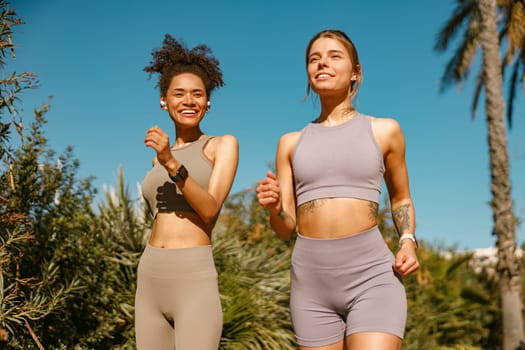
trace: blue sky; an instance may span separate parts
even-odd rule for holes
[[[38,75],[41,88],[23,93],[21,105],[26,122],[32,117],[33,109],[47,102],[51,105],[45,132],[53,148],[60,153],[69,145],[74,146],[74,155],[81,161],[80,176],[96,176],[94,184],[99,190],[116,184],[119,166],[123,168],[126,183],[134,196],[138,196],[137,185],[149,169],[153,153],[143,145],[144,132],[152,125],[159,125],[173,136],[174,129],[167,114],[159,109],[159,98],[155,78],[149,80],[142,68],[150,63],[152,49],[160,47],[165,32],[185,41],[189,48],[202,43],[209,46],[220,61],[226,85],[213,95],[211,110],[202,125],[207,134],[231,133],[238,138],[240,146],[240,162],[232,193],[247,189],[265,175],[268,163],[273,161],[278,139],[283,133],[300,129],[318,113],[318,103],[310,98],[304,102],[306,83],[304,52],[308,40],[321,29],[334,28],[344,30],[354,41],[359,51],[364,78],[355,106],[363,113],[380,117],[392,117],[399,121],[405,133],[411,189],[416,208],[418,236],[427,241],[464,249],[493,246],[489,184],[489,167],[484,108],[482,104],[474,121],[470,118],[472,83],[439,93],[439,80],[451,53],[439,54],[432,50],[437,33],[454,8],[454,1],[444,0],[424,3],[417,0],[395,1],[297,1],[293,0],[237,1],[202,1],[14,0],[9,3],[26,23],[15,28],[14,40],[18,45],[16,62],[9,62],[8,71],[31,71]],[[525,118],[524,91],[520,90],[513,129],[508,134],[515,213],[525,221]],[[518,228],[518,244],[525,240],[525,229]]]

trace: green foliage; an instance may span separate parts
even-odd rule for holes
[[[230,195],[225,203],[220,222],[229,236],[235,237],[245,244],[249,249],[261,246],[268,250],[267,253],[270,255],[286,254],[292,247],[294,239],[284,240],[278,237],[273,231],[270,226],[268,213],[258,203],[257,198],[251,190],[243,191]]]
[[[269,228],[265,211],[258,204],[252,193],[244,191],[231,196],[227,201],[218,226],[214,233],[214,252],[219,278],[224,314],[223,336],[221,342],[221,349],[229,350],[242,349],[252,350],[291,349],[296,348],[289,312],[289,286],[290,242],[279,240]]]
[[[19,98],[20,93],[25,90],[35,86],[35,77],[33,73],[27,72],[19,74],[15,72],[7,73],[4,69],[6,56],[10,54],[13,59],[15,56],[15,46],[12,40],[13,27],[22,24],[22,20],[18,18],[15,11],[9,8],[8,3],[3,0],[0,0],[0,67],[2,74],[0,80],[0,159],[10,155],[10,135],[13,126],[20,136],[22,135],[23,124],[21,118],[17,114],[15,103]]]
[[[51,339],[59,339],[69,333],[65,324],[58,333],[53,318],[59,311],[65,312],[73,296],[82,289],[78,275],[71,266],[77,265],[73,258],[78,246],[78,238],[88,225],[90,212],[88,204],[93,193],[88,180],[80,181],[74,176],[79,163],[73,159],[70,149],[58,158],[47,147],[47,141],[42,133],[47,106],[35,111],[34,122],[25,130],[15,104],[23,90],[32,87],[33,74],[4,73],[4,58],[9,51],[14,58],[14,45],[12,41],[12,27],[21,23],[5,1],[0,1],[0,64],[5,78],[0,81],[0,280],[0,347],[8,349],[34,349]],[[13,126],[20,137],[20,147],[15,151],[9,136]]]
[[[253,249],[249,249],[241,242],[223,233],[219,233],[215,235],[214,252],[219,276],[221,296],[224,313],[224,323],[221,349],[248,349],[252,350],[265,349],[295,349],[294,340],[288,309],[289,281],[288,267],[289,255],[285,254],[268,257],[267,251],[261,247]]]
[[[61,344],[63,339],[75,339],[75,329],[64,315],[70,313],[78,301],[74,299],[82,290],[82,275],[86,274],[85,266],[77,263],[87,250],[82,245],[88,233],[92,215],[90,204],[94,192],[88,180],[77,179],[78,161],[72,158],[71,148],[58,158],[48,147],[42,131],[45,122],[44,113],[48,110],[45,105],[43,109],[35,111],[35,120],[24,134],[20,148],[13,151],[9,166],[0,175],[0,190],[2,194],[0,233],[2,241],[1,253],[2,291],[0,326],[8,332],[7,348],[18,349],[33,349],[40,342],[44,344]]]
[[[34,239],[31,222],[22,214],[14,213],[7,210],[4,201],[0,206],[2,214],[0,221],[0,332],[0,344],[2,348],[21,349],[32,349],[39,341],[30,325],[38,322],[61,307],[60,306],[78,287],[78,281],[74,280],[58,285],[54,281],[58,280],[59,270],[56,264],[52,262],[41,267],[40,273],[35,276],[28,276],[21,273],[21,265],[24,260],[24,252]],[[6,343],[10,345],[2,345]]]
[[[134,334],[134,295],[136,288],[136,270],[140,256],[147,242],[151,220],[144,207],[130,197],[129,190],[125,187],[123,170],[120,169],[118,182],[116,190],[111,189],[105,193],[105,200],[98,205],[99,212],[93,234],[92,243],[99,250],[98,259],[101,266],[96,272],[96,280],[91,281],[89,295],[99,295],[95,304],[91,303],[89,312],[97,317],[97,326],[91,333],[88,344],[92,349],[131,349],[135,347]]]
[[[482,282],[482,276],[476,275],[468,265],[471,257],[467,254],[457,254],[451,251],[444,254],[443,250],[435,250],[429,247],[422,246],[418,251],[421,267],[415,276],[405,279],[405,283],[409,305],[409,313],[405,345],[404,349],[420,349],[463,348],[472,347],[482,349],[489,343],[494,346],[490,331],[498,317],[497,308]]]
[[[0,298],[0,347],[8,349],[36,349],[39,343],[50,349],[128,349],[134,347],[133,308],[136,264],[144,246],[149,224],[142,219],[145,215],[136,213],[135,205],[123,185],[123,175],[121,171],[117,195],[106,193],[106,202],[99,205],[99,214],[95,215],[90,207],[94,193],[89,180],[77,179],[78,162],[72,158],[71,149],[57,159],[49,149],[43,133],[44,118],[43,111],[38,111],[28,134],[24,136],[21,147],[13,152],[14,165],[1,177],[13,180],[0,182],[1,193],[5,196],[1,203],[0,232]]]

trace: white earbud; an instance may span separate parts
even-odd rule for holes
[[[166,107],[166,102],[164,100],[160,100],[160,107],[161,109],[165,109]]]
[[[211,101],[207,101],[207,111],[210,109],[211,105]]]

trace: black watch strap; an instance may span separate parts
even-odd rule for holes
[[[188,176],[189,175],[187,170],[184,165],[181,164],[177,171],[176,175],[174,176],[173,176],[170,174],[168,174],[170,178],[173,182],[177,182],[186,180]]]

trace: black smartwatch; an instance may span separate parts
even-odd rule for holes
[[[173,182],[177,182],[186,180],[188,176],[189,175],[187,170],[184,165],[181,164],[177,171],[176,175],[174,176],[168,173],[168,174],[170,178]]]

